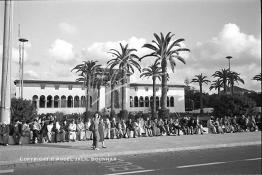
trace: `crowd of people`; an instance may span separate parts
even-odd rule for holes
[[[2,145],[8,145],[9,140],[9,136],[12,136],[15,144],[22,144],[21,137],[29,138],[31,144],[40,143],[50,143],[93,140],[93,147],[96,151],[98,148],[98,141],[102,142],[102,148],[107,148],[104,144],[104,139],[114,139],[142,137],[148,137],[168,135],[180,136],[181,134],[185,135],[202,134],[206,132],[216,134],[239,132],[244,132],[248,131],[251,132],[259,130],[261,131],[261,115],[245,116],[224,117],[220,118],[211,116],[209,120],[205,123],[204,121],[200,121],[198,117],[187,116],[174,118],[164,119],[160,118],[156,119],[152,119],[149,117],[145,118],[141,117],[134,119],[129,118],[128,120],[121,119],[117,120],[114,116],[110,121],[109,117],[103,118],[97,113],[91,118],[84,120],[82,118],[74,119],[64,119],[60,121],[55,118],[57,117],[51,115],[33,119],[33,121],[26,120],[20,121],[17,119],[8,125],[3,123],[0,124],[0,140]]]

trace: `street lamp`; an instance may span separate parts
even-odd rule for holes
[[[229,73],[230,71],[230,59],[232,59],[232,56],[228,56],[226,57],[229,61]]]
[[[20,54],[19,67],[20,65],[19,70],[19,72],[22,73],[18,76],[20,76],[20,84],[21,92],[20,96],[23,100],[23,81],[24,65],[24,43],[27,42],[28,42],[28,40],[24,38],[19,38],[20,45],[18,46],[20,46],[19,49],[21,49],[22,53],[20,51],[21,56]]]

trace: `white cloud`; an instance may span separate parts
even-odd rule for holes
[[[66,34],[75,34],[77,31],[76,27],[71,24],[65,23],[67,22],[61,22],[63,23],[59,23],[59,27],[62,32]]]
[[[38,79],[39,77],[39,76],[36,72],[32,70],[27,70],[29,71],[25,71],[24,74],[24,78],[27,79]]]
[[[54,58],[57,62],[64,63],[71,63],[73,60],[75,55],[73,50],[73,46],[72,44],[60,39],[56,39],[52,44],[50,50],[49,48],[49,52],[50,56]]]

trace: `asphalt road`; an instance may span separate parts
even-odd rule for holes
[[[6,171],[0,171],[0,174],[23,175],[55,175],[59,174],[66,175],[101,174],[110,174],[114,175],[127,174],[139,174],[143,175],[154,174],[160,174],[158,175],[168,174],[172,175],[177,174],[231,174],[261,174],[261,145],[257,145],[255,146],[249,146],[213,149],[202,150],[184,151],[164,153],[145,154],[125,156],[115,157],[110,157],[102,159],[101,158],[83,161],[67,163],[63,162],[57,163],[53,165],[48,164],[44,166],[43,165],[31,164],[27,167],[16,167],[12,170],[7,168]]]

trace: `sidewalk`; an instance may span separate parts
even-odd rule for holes
[[[28,145],[14,145],[5,147],[3,146],[0,147],[0,166],[13,164],[14,165],[24,163],[30,163],[29,159],[35,159],[34,162],[38,162],[42,159],[57,159],[55,158],[64,159],[68,158],[75,159],[79,158],[84,159],[99,157],[113,157],[122,155],[138,154],[160,152],[177,151],[201,149],[216,148],[239,146],[254,145],[261,144],[261,132],[249,132],[245,133],[234,133],[219,135],[210,134],[200,135],[171,136],[153,137],[148,137],[124,139],[105,140],[107,148],[96,151],[92,150],[91,147],[92,141],[82,141],[74,142],[42,144]],[[101,143],[98,144],[101,148]]]

